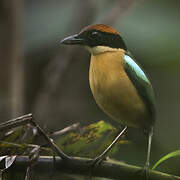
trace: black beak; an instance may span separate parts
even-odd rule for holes
[[[77,34],[64,38],[63,41],[62,39],[60,43],[62,44],[71,45],[83,45],[84,44],[84,40],[81,38],[80,38],[78,34]]]

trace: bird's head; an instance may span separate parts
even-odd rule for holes
[[[102,24],[98,24],[94,25],[88,26],[84,28],[77,34],[70,36],[66,38],[61,41],[62,44],[71,45],[81,45],[87,48],[90,53],[95,55],[101,53],[112,51],[118,51],[120,50],[125,52],[127,49],[125,44],[122,38],[118,32],[116,30],[109,26]]]

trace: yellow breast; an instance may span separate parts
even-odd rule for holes
[[[124,70],[124,63],[125,63],[123,58],[124,54],[123,52],[107,52],[102,54],[92,55],[91,58],[90,69],[89,76],[90,86],[93,95],[97,103],[104,112],[110,116],[113,120],[117,121],[122,124],[134,127],[139,127],[143,126],[143,122],[145,121],[147,115],[147,111],[145,106],[142,100],[139,96],[135,88]]]

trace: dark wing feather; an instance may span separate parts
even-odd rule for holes
[[[152,88],[152,86],[149,80],[143,71],[130,56],[131,55],[127,54],[124,56],[125,62],[125,70],[128,76],[136,88],[138,93],[142,99],[146,106],[148,110],[150,117],[150,121],[149,119],[148,124],[145,125],[145,127],[147,131],[154,125],[155,117],[155,103],[154,92]]]

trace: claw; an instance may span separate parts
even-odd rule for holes
[[[90,175],[91,179],[93,175],[93,171],[94,167],[98,164],[99,165],[101,163],[103,163],[101,162],[107,158],[103,156],[99,156],[90,161],[91,165]]]
[[[94,166],[97,164],[103,163],[101,162],[107,159],[105,158],[107,157],[101,156],[99,156],[95,158],[92,160],[93,167]]]
[[[146,178],[144,179],[147,180],[149,179],[149,168],[148,164],[145,164],[145,165],[142,170],[142,176]]]

